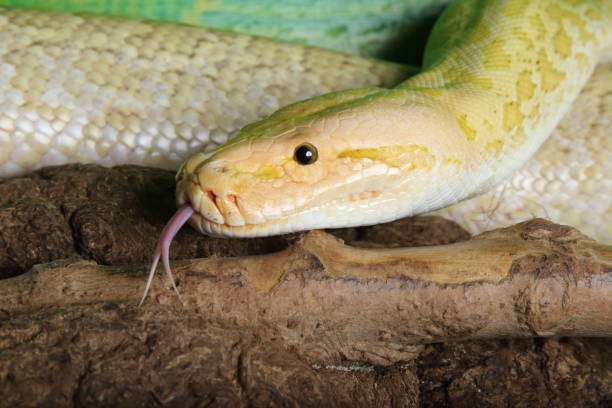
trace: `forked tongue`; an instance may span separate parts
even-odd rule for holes
[[[180,300],[180,295],[177,288],[170,268],[169,253],[170,244],[177,233],[181,228],[190,218],[194,211],[190,204],[184,204],[176,212],[165,226],[162,231],[156,246],[153,260],[144,292],[141,300],[138,306],[141,306],[145,300],[150,289],[154,275],[161,257],[167,277],[170,281],[175,292]]]

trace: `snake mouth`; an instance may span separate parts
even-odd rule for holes
[[[188,203],[195,211],[189,223],[201,232],[209,235],[220,236],[232,236],[234,232],[245,230],[251,231],[259,226],[268,222],[271,218],[263,214],[258,207],[234,192],[222,191],[203,185],[195,178],[182,180],[177,185],[176,201],[179,206]]]
[[[254,221],[252,217],[246,216],[241,203],[237,195],[233,194],[219,194],[210,189],[206,189],[193,182],[183,200],[190,203],[197,214],[208,222],[229,227],[241,227]],[[179,202],[182,200],[179,195]]]

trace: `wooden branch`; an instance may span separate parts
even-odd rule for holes
[[[290,247],[276,254],[181,261],[174,264],[184,302],[182,306],[160,273],[145,307],[135,307],[144,286],[146,267],[104,267],[89,261],[61,261],[37,266],[24,275],[0,281],[0,406],[31,405],[134,405],[323,406],[332,404],[358,406],[398,406],[470,404],[496,406],[513,399],[537,406],[585,402],[601,405],[610,386],[610,367],[604,363],[610,341],[545,342],[534,352],[535,343],[457,343],[428,347],[418,343],[463,339],[575,335],[609,337],[612,333],[612,251],[569,228],[536,220],[453,244],[433,247],[384,249],[347,246],[331,235],[318,231],[308,233]]]
[[[247,257],[203,259],[177,262],[174,266],[184,304],[180,304],[159,273],[151,295],[142,310],[135,307],[143,289],[145,267],[129,268],[105,267],[83,261],[41,265],[26,274],[0,282],[1,310],[8,315],[28,313],[47,308],[118,302],[153,321],[160,309],[166,309],[165,317],[173,320],[194,312],[210,321],[227,321],[260,337],[280,341],[306,359],[319,362],[336,361],[341,358],[384,364],[410,359],[417,344],[450,340],[508,337],[563,336],[612,336],[612,247],[597,244],[571,228],[536,219],[510,228],[497,230],[460,243],[434,247],[377,249],[352,247],[321,231],[310,232],[286,250],[273,254]]]

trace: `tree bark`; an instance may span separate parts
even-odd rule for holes
[[[256,333],[261,337],[279,340],[309,361],[332,362],[342,357],[384,365],[411,358],[416,344],[456,340],[508,337],[575,336],[612,336],[612,250],[583,236],[573,229],[537,219],[513,227],[490,232],[467,241],[450,245],[415,248],[362,248],[345,245],[341,240],[321,231],[309,232],[288,248],[278,253],[247,257],[198,259],[176,262],[174,269],[184,303],[169,289],[165,277],[158,275],[149,298],[142,309],[134,307],[143,291],[145,267],[103,267],[87,261],[63,262],[35,267],[29,273],[1,282],[2,312],[9,315],[56,307],[64,308],[92,304],[120,303],[140,315],[159,312],[160,307],[177,317],[194,312],[210,321],[225,320]]]

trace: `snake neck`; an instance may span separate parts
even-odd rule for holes
[[[543,142],[569,108],[611,43],[612,8],[607,1],[544,1],[513,0],[502,2],[494,2],[479,0],[465,0],[453,4],[441,17],[434,28],[426,49],[423,72],[401,84],[399,88],[416,98],[428,100],[432,106],[442,106],[457,124],[454,136],[471,145],[475,154],[474,159],[490,168],[492,176],[483,190],[499,182],[523,164]]]

